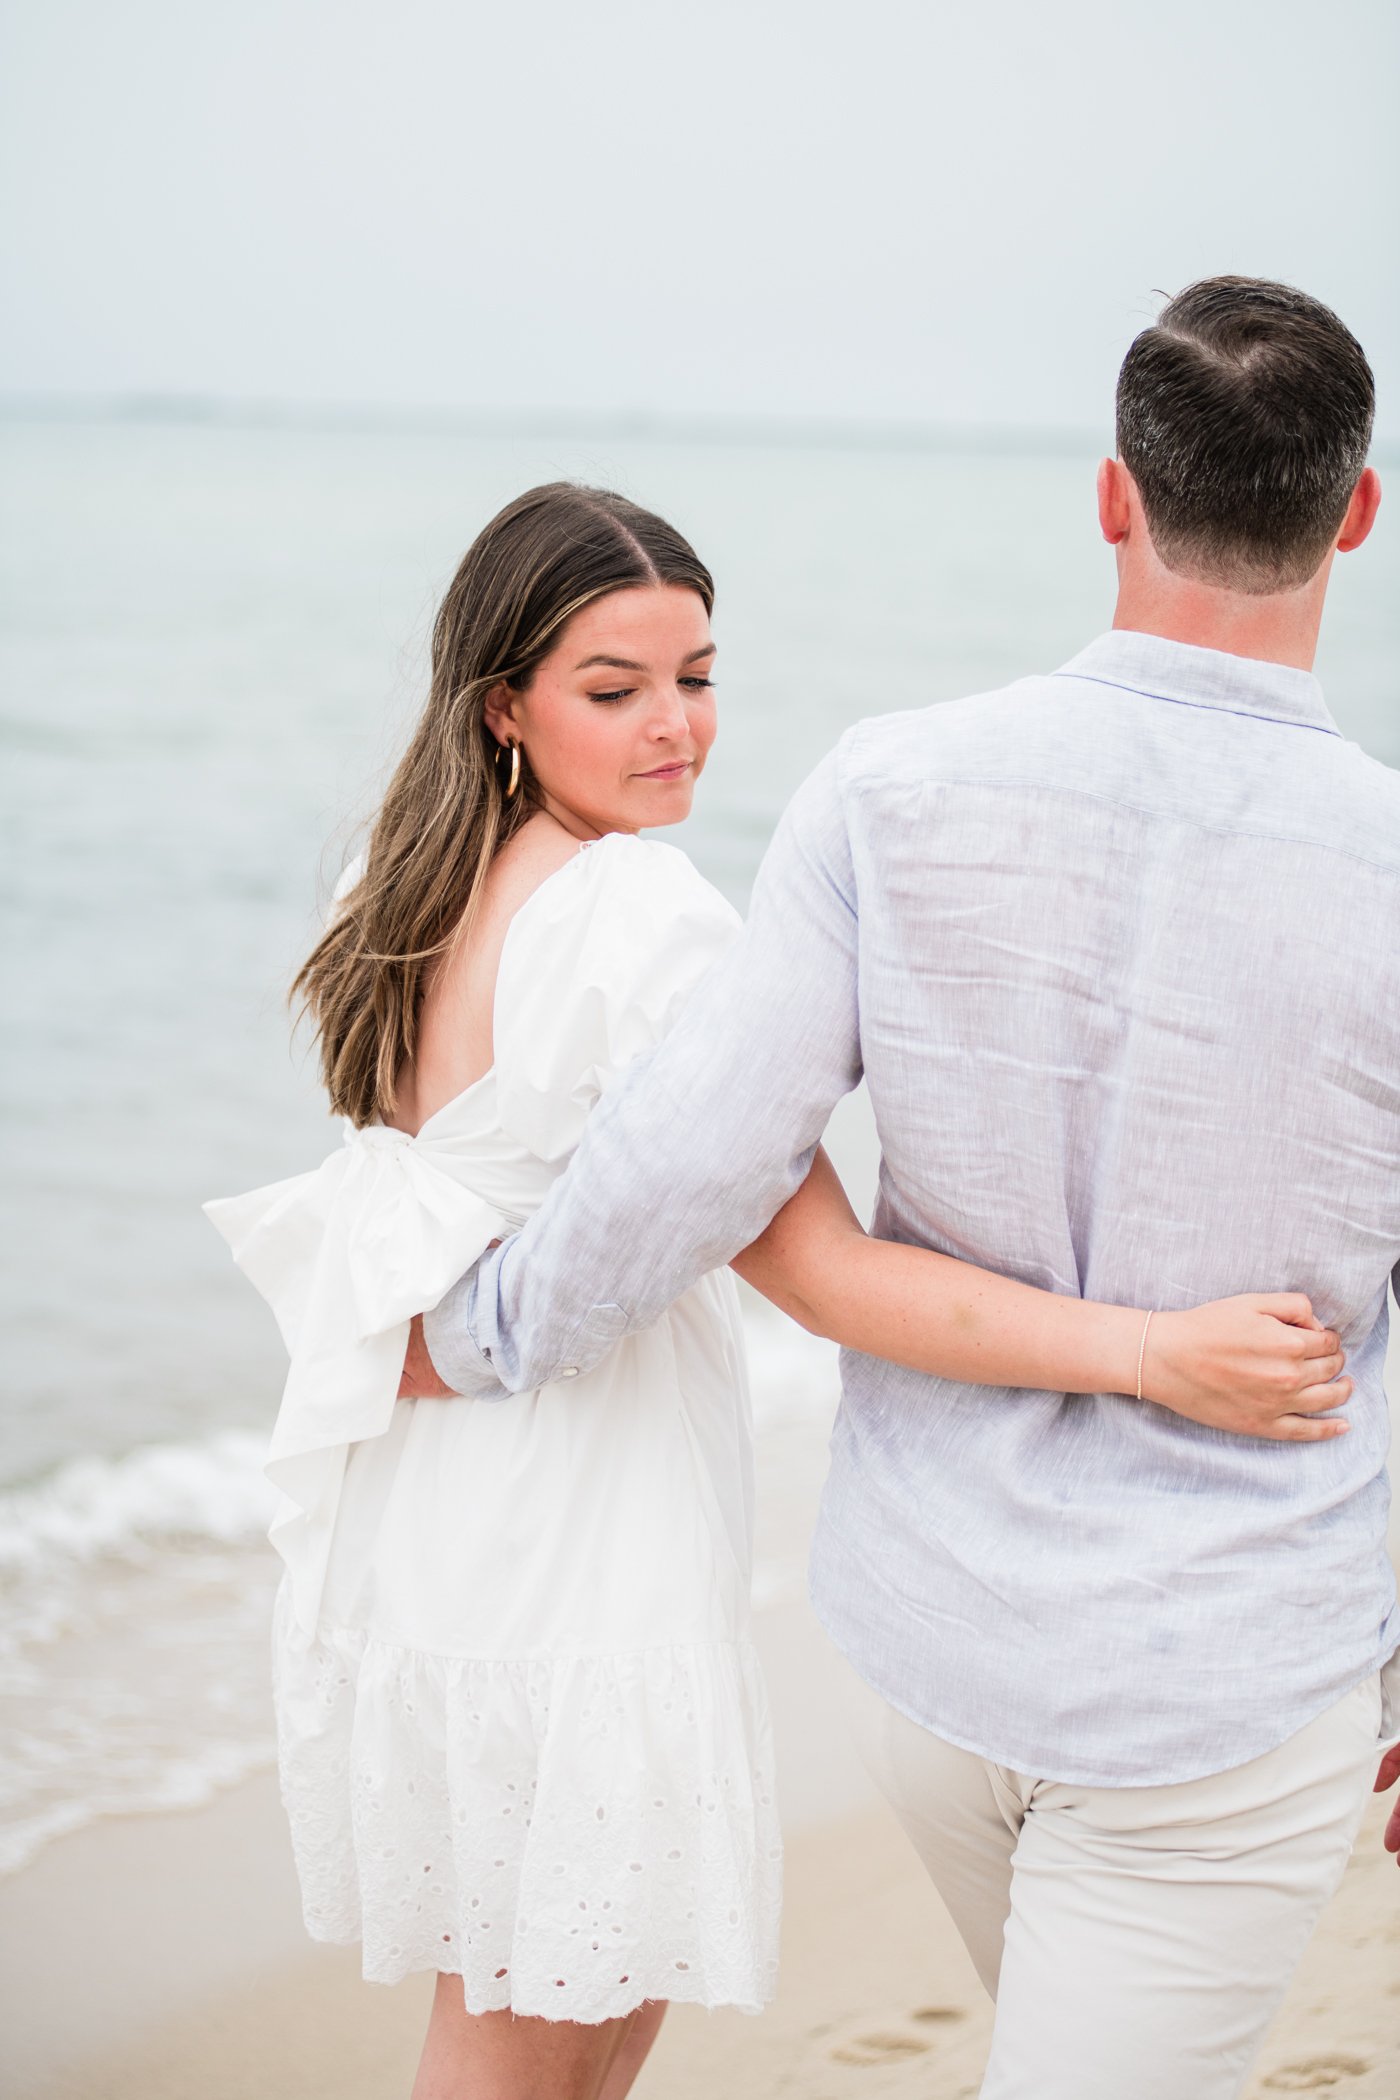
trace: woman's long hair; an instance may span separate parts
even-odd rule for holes
[[[527,762],[519,795],[507,802],[495,739],[484,719],[484,699],[501,682],[522,692],[572,614],[611,591],[641,585],[675,585],[693,589],[711,610],[713,579],[685,540],[659,517],[608,491],[556,482],[530,490],[499,512],[466,552],[435,619],[429,699],[372,827],[365,868],[293,982],[312,1018],[330,1107],[359,1126],[391,1116],[401,1070],[414,1056],[421,1000],[431,967],[472,922],[492,858],[535,806]]]

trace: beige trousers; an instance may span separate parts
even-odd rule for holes
[[[1370,1678],[1280,1747],[1234,1770],[1171,1786],[1107,1789],[1041,1781],[951,1746],[896,1711],[851,1672],[855,1728],[862,1755],[937,1886],[998,2010],[981,2100],[1234,2100],[1322,1909],[1342,1875],[1375,1774],[1381,1715],[1379,1678]]]

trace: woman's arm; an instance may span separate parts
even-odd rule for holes
[[[1297,1293],[1236,1297],[1184,1311],[1156,1311],[1142,1349],[1146,1310],[1093,1303],[1043,1291],[933,1252],[869,1238],[861,1229],[827,1156],[818,1150],[809,1179],[732,1267],[801,1325],[853,1349],[958,1382],[1080,1393],[1137,1394],[1140,1351],[1143,1397],[1212,1427],[1279,1440],[1320,1441],[1346,1433],[1345,1420],[1313,1418],[1344,1403],[1352,1394],[1337,1336],[1314,1320],[1308,1299]]]

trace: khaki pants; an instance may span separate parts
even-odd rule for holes
[[[1276,1750],[1228,1772],[1162,1787],[1092,1788],[1038,1780],[949,1745],[895,1710],[851,1673],[857,1738],[868,1768],[926,1865],[998,2010],[981,2100],[1234,2100],[1322,1909],[1341,1878],[1375,1774],[1381,1712],[1379,1679],[1369,1679]]]

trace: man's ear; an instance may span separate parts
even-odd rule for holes
[[[516,713],[520,697],[503,680],[487,692],[483,704],[483,717],[490,732],[499,744],[505,745],[512,741],[519,741]]]
[[[1374,525],[1381,499],[1381,486],[1379,476],[1373,468],[1367,467],[1363,472],[1353,492],[1336,544],[1339,552],[1351,552],[1364,542]]]
[[[1098,514],[1102,537],[1111,545],[1117,545],[1128,536],[1131,520],[1131,509],[1128,492],[1129,476],[1121,461],[1115,458],[1105,458],[1100,464],[1097,477]]]

